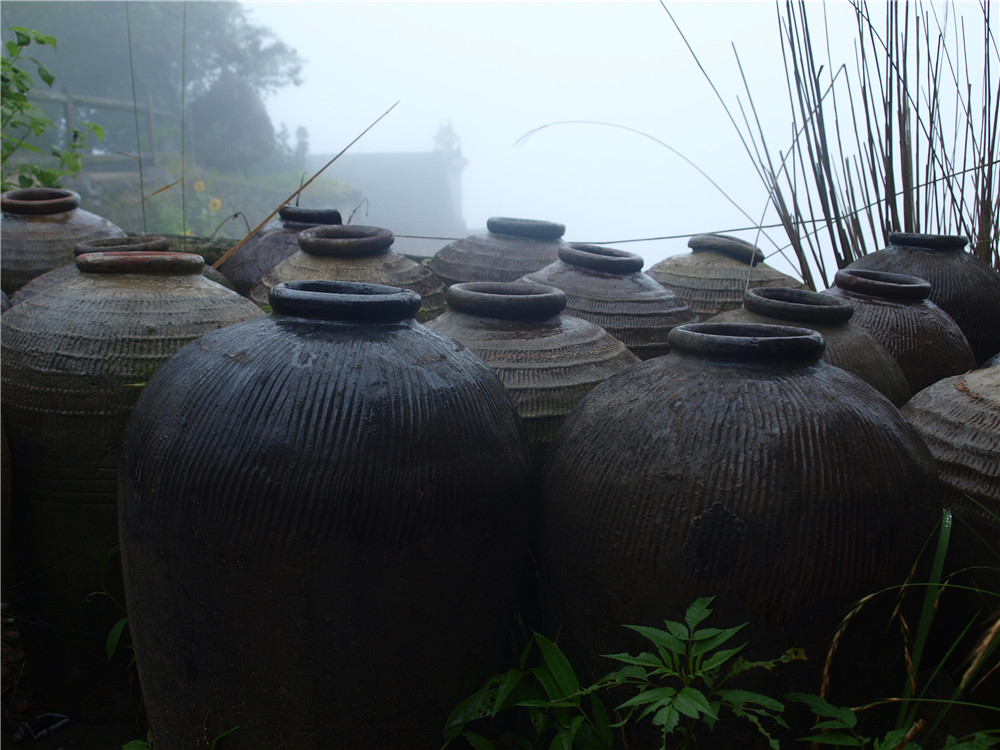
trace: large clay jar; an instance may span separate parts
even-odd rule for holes
[[[846,300],[806,290],[775,287],[747,290],[742,308],[721,313],[705,322],[734,322],[796,326],[814,330],[822,334],[826,345],[822,357],[828,363],[857,375],[888,397],[895,405],[900,406],[910,398],[910,388],[902,369],[882,344],[864,329],[851,323],[855,308]]]
[[[120,525],[130,627],[154,745],[160,750],[185,750],[238,725],[225,743],[232,748],[370,749],[437,748],[448,712],[495,670],[503,657],[517,581],[526,555],[528,454],[522,424],[502,382],[484,362],[454,341],[414,321],[421,299],[411,290],[345,282],[298,281],[280,284],[270,291],[271,316],[206,335],[177,353],[148,382],[128,424],[120,466]]]
[[[283,282],[301,280],[324,280],[379,284],[410,289],[422,297],[422,305],[417,317],[421,323],[438,316],[445,308],[444,285],[429,269],[392,250],[394,235],[385,228],[354,225],[319,226],[304,230],[297,235],[299,250],[265,273],[251,291],[250,298],[259,305],[266,305],[270,289]]]
[[[923,278],[931,284],[930,299],[952,317],[964,333],[978,362],[982,363],[1000,351],[1000,278],[1000,274],[987,263],[964,250],[969,241],[964,236],[909,233],[890,233],[888,244],[885,248],[861,257],[847,266],[848,270],[861,269],[893,272]]]
[[[644,262],[641,256],[623,250],[572,242],[558,249],[559,260],[525,276],[525,280],[559,288],[567,294],[565,314],[588,320],[602,327],[622,342],[641,359],[648,359],[669,352],[668,333],[678,325],[697,322],[697,317],[683,301],[642,271]]]
[[[0,229],[3,239],[3,251],[0,257],[0,285],[5,293],[10,295],[31,279],[54,268],[74,262],[73,249],[80,241],[105,237],[123,237],[126,233],[108,220],[80,208],[80,196],[73,191],[50,188],[29,188],[9,191],[0,195],[0,207],[2,214]]]
[[[724,311],[741,307],[745,290],[760,287],[806,288],[801,282],[764,264],[764,253],[754,245],[738,238],[714,234],[693,235],[689,240],[690,254],[669,257],[652,266],[647,272],[652,278],[677,294],[702,320]]]
[[[557,288],[526,282],[470,282],[452,285],[447,291],[448,311],[427,325],[433,329],[450,336],[470,349],[498,372],[501,380],[511,394],[525,425],[535,464],[540,465],[550,441],[568,413],[591,389],[608,378],[635,365],[640,360],[624,344],[599,326],[583,319],[563,314],[567,295]]]
[[[471,235],[451,243],[440,249],[426,264],[446,285],[465,282],[511,282],[558,260],[558,249],[563,246],[562,237],[565,232],[565,225],[548,221],[502,217],[490,217],[487,222],[487,233]]]
[[[286,205],[279,210],[279,218],[269,223],[254,235],[238,250],[216,267],[232,282],[233,286],[240,294],[247,296],[265,273],[299,250],[297,238],[298,233],[311,227],[343,224],[340,212],[334,209],[317,209]]]
[[[786,665],[772,674],[788,688],[815,690],[826,647],[840,617],[857,597],[903,581],[938,517],[937,469],[923,440],[884,396],[860,379],[822,361],[823,336],[811,330],[783,326],[703,323],[677,327],[670,334],[671,353],[642,363],[594,388],[568,417],[552,442],[544,474],[539,556],[548,625],[585,681],[616,667],[601,654],[649,649],[649,644],[622,625],[663,626],[663,619],[680,620],[695,597],[715,596],[713,623],[725,627],[749,622],[739,639],[748,642],[745,658],[772,658],[792,646],[805,647],[810,662]],[[865,632],[863,641],[875,645],[880,637]],[[864,674],[870,677],[875,662],[864,662]]]
[[[88,253],[110,251],[117,252],[171,252],[171,243],[167,238],[155,235],[130,235],[122,237],[92,239],[81,242],[73,249],[74,257]],[[21,303],[43,290],[56,285],[80,272],[74,261],[37,276],[15,292],[12,299],[13,304]],[[202,272],[208,279],[233,289],[231,282],[218,271],[204,263]]]
[[[856,269],[838,271],[835,276],[835,286],[820,293],[846,299],[855,308],[854,323],[868,331],[885,347],[901,367],[914,394],[945,377],[962,373],[975,368],[975,358],[963,333],[954,320],[929,299],[931,284],[925,280],[911,276],[886,272]]]
[[[81,273],[11,308],[2,317],[2,417],[12,457],[12,538],[17,611],[30,682],[39,698],[54,699],[62,711],[78,717],[109,718],[118,685],[116,666],[128,666],[124,648],[117,654],[124,664],[109,666],[104,647],[110,628],[124,614],[107,596],[90,596],[121,580],[116,557],[105,571],[105,562],[117,546],[117,454],[127,418],[145,383],[160,364],[186,343],[213,329],[264,314],[248,300],[202,276],[203,258],[194,254],[149,252],[89,253],[76,258]]]

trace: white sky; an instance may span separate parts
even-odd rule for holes
[[[469,163],[463,173],[464,216],[470,231],[482,227],[491,215],[559,221],[567,225],[566,240],[594,242],[728,230],[754,225],[766,207],[766,193],[727,115],[659,2],[362,2],[292,2],[250,2],[252,15],[305,57],[304,85],[282,91],[266,100],[275,125],[308,128],[311,153],[337,153],[396,101],[400,104],[353,147],[353,151],[429,151],[437,128],[450,121]],[[669,8],[731,110],[739,117],[737,99],[747,102],[734,52],[738,53],[772,150],[787,149],[793,137],[774,2],[669,2]],[[826,4],[835,61],[853,65],[854,12],[845,1]],[[720,191],[675,153],[645,137],[619,128],[580,124],[549,127],[516,146],[518,137],[549,122],[592,119],[640,130],[678,150],[717,182],[754,221],[747,219]],[[667,256],[688,251],[684,238],[618,246],[642,254],[648,266]],[[752,231],[730,233],[758,243],[770,257],[776,246]],[[822,28],[824,5],[810,2],[810,22]],[[793,267],[774,255],[768,263],[789,273]],[[777,244],[785,245],[781,230],[767,230]],[[336,163],[326,173],[336,179]]]

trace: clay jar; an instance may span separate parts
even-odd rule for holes
[[[549,221],[501,217],[490,217],[487,222],[487,233],[471,235],[451,243],[440,249],[426,264],[445,285],[466,282],[511,282],[558,260],[558,249],[563,246],[562,237],[565,232],[565,225]]]
[[[566,303],[566,294],[553,287],[526,282],[470,282],[453,285],[447,289],[448,311],[427,325],[453,338],[470,349],[494,369],[512,396],[525,425],[535,464],[540,465],[550,441],[565,417],[586,393],[609,377],[633,366],[640,360],[625,345],[599,326],[583,319],[562,314]]]
[[[123,237],[126,233],[107,220],[80,208],[80,195],[72,191],[50,188],[29,188],[9,191],[0,196],[2,215],[0,233],[3,237],[3,252],[0,258],[0,283],[4,292],[10,295],[34,277],[60,266],[74,262],[73,248],[83,240],[107,237]]]
[[[497,375],[470,351],[413,320],[421,305],[418,294],[397,288],[345,282],[296,281],[278,284],[268,296],[274,314],[207,335],[178,352],[151,377],[128,423],[120,466],[120,526],[130,625],[153,741],[158,750],[186,750],[237,725],[240,729],[225,738],[230,748],[437,748],[450,710],[497,669],[503,657],[517,581],[526,555],[528,454],[520,418]]]
[[[355,225],[315,226],[296,235],[300,250],[290,256],[262,276],[251,292],[250,298],[259,305],[267,304],[269,290],[281,282],[299,280],[332,280],[389,285],[412,290],[422,297],[422,305],[417,317],[420,322],[426,322],[445,310],[444,286],[429,269],[392,250],[394,235],[388,229]]]
[[[341,213],[334,209],[319,209],[285,205],[279,211],[279,219],[269,223],[254,235],[238,250],[217,266],[218,270],[231,280],[233,286],[240,294],[247,296],[265,273],[299,250],[297,238],[298,233],[313,226],[342,225]]]
[[[861,257],[847,266],[847,270],[861,269],[893,272],[925,279],[931,284],[929,299],[943,309],[961,328],[971,347],[977,362],[981,364],[995,354],[1000,353],[1000,326],[996,325],[1000,317],[1000,275],[989,264],[964,250],[969,241],[965,236],[910,233],[890,233],[888,245],[883,249]]]
[[[684,302],[642,271],[644,261],[639,255],[616,249],[580,243],[571,243],[559,248],[559,260],[525,276],[525,280],[559,288],[567,294],[566,314],[588,320],[602,327],[622,342],[642,360],[665,354],[670,350],[666,339],[670,330],[678,325],[697,322],[697,317]]]
[[[772,674],[788,688],[813,690],[828,640],[844,611],[859,596],[903,581],[937,518],[937,470],[924,442],[893,405],[866,382],[822,361],[823,336],[803,328],[729,323],[702,323],[677,327],[670,334],[671,353],[644,362],[594,388],[569,415],[551,445],[544,473],[539,559],[548,631],[559,634],[560,644],[584,681],[601,676],[615,665],[598,655],[647,649],[650,645],[622,625],[662,626],[664,618],[679,620],[697,596],[715,596],[713,622],[721,627],[747,622],[739,641],[749,643],[745,658],[771,658],[793,645],[805,648],[811,662],[788,665]],[[880,640],[866,633],[864,641],[873,645]]]
[[[740,307],[746,288],[766,287],[805,288],[799,281],[764,264],[764,253],[754,245],[738,238],[714,234],[694,235],[687,241],[692,253],[669,257],[652,266],[647,272],[652,278],[677,294],[702,320],[724,311]]]
[[[854,324],[866,329],[885,347],[901,367],[914,394],[945,377],[965,372],[975,367],[975,358],[963,333],[954,320],[929,299],[931,284],[925,280],[911,276],[886,272],[857,269],[838,271],[834,278],[835,286],[821,293],[845,299],[855,307]]]
[[[735,322],[797,326],[814,330],[822,334],[826,345],[822,357],[827,363],[839,367],[860,377],[885,395],[897,406],[904,404],[911,395],[910,388],[903,371],[882,344],[864,329],[851,323],[855,308],[846,300],[806,290],[776,287],[747,290],[742,308],[718,314],[706,322]]]
[[[75,716],[104,720],[119,708],[114,706],[119,677],[127,683],[128,656],[123,648],[110,668],[104,645],[111,627],[124,613],[106,596],[90,596],[119,581],[117,558],[110,557],[117,544],[117,453],[129,412],[155,369],[180,347],[208,331],[263,314],[252,302],[204,278],[202,256],[180,253],[143,252],[81,254],[76,260],[79,274],[13,307],[2,315],[2,411],[12,462],[12,537],[16,602],[29,679],[39,700],[54,699],[60,710]]]

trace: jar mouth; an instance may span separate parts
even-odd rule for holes
[[[298,243],[302,251],[312,255],[346,257],[373,256],[388,251],[394,241],[394,234],[385,228],[357,225],[342,225],[334,224],[310,227],[298,233]]]
[[[131,274],[176,275],[201,274],[205,264],[203,257],[193,253],[148,251],[142,250],[94,251],[77,255],[75,261],[77,267],[82,273],[101,274]]]
[[[73,248],[75,256],[96,252],[130,252],[139,251],[170,252],[170,241],[165,237],[153,235],[130,235],[125,237],[99,238],[82,241]]]
[[[543,320],[562,313],[566,303],[566,293],[554,287],[530,282],[467,282],[454,284],[446,289],[446,301],[449,307],[461,312],[487,317],[523,320]]]
[[[326,209],[306,208],[298,206],[286,205],[279,209],[279,217],[283,223],[310,225],[343,225],[342,216],[339,210],[333,209]]]
[[[504,217],[490,217],[487,221],[487,230],[491,233],[510,235],[541,240],[559,240],[565,233],[565,224],[542,220],[527,219]]]
[[[602,246],[584,243],[569,243],[559,248],[558,253],[560,260],[571,265],[614,274],[627,274],[640,272],[645,264],[642,257],[634,253]]]
[[[969,242],[965,235],[954,235],[919,233],[891,232],[888,238],[889,246],[898,248],[917,249],[926,251],[947,252],[962,252]]]
[[[274,313],[296,317],[334,321],[383,323],[404,321],[415,317],[421,308],[421,296],[414,291],[391,286],[358,282],[315,280],[282,281],[269,291],[268,300]]]
[[[931,291],[931,284],[927,280],[914,276],[890,272],[862,269],[843,269],[836,273],[834,279],[835,286],[847,292],[899,301],[920,301],[928,298]]]
[[[747,290],[744,299],[744,308],[751,312],[773,318],[794,322],[835,325],[846,324],[853,316],[855,311],[852,305],[844,299],[807,290],[778,287],[763,287]]]
[[[753,266],[765,260],[764,254],[756,245],[738,238],[722,235],[707,233],[692,236],[687,243],[692,252],[713,252],[722,254]]]
[[[23,188],[4,192],[0,197],[0,208],[3,212],[18,215],[48,215],[68,212],[78,208],[81,202],[79,194],[73,191],[59,188]]]
[[[707,322],[681,325],[671,330],[667,337],[672,352],[687,353],[722,361],[754,362],[762,364],[787,363],[806,364],[820,360],[826,345],[823,336],[816,331],[800,327],[777,325],[738,323]]]

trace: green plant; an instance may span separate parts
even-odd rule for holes
[[[94,134],[98,139],[103,140],[103,129],[98,125],[86,122],[81,124],[83,129],[73,128],[68,148],[51,145],[48,153],[57,160],[56,166],[46,167],[38,163],[22,161],[15,166],[13,157],[21,150],[41,155],[47,153],[34,142],[56,126],[45,114],[29,101],[28,94],[35,85],[35,80],[25,68],[25,63],[32,63],[39,78],[51,88],[55,78],[45,65],[23,52],[32,44],[55,47],[58,43],[54,37],[21,27],[12,27],[16,39],[6,42],[4,56],[0,58],[0,120],[2,135],[2,190],[37,186],[58,188],[62,177],[76,174],[82,166],[82,153],[88,134]]]

